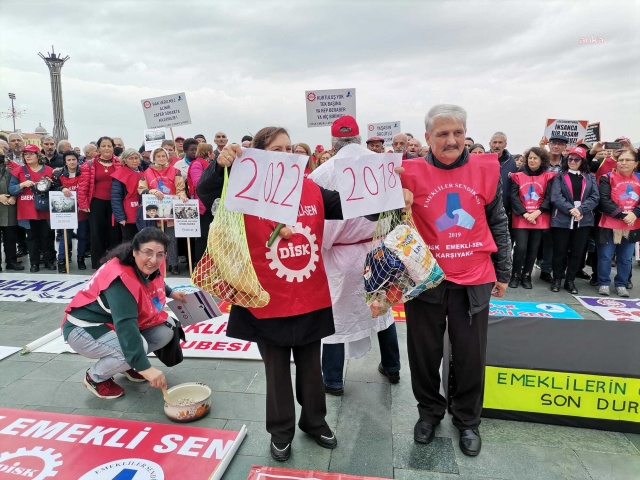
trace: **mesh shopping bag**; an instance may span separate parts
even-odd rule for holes
[[[269,295],[260,284],[252,264],[247,241],[243,214],[226,210],[224,203],[228,182],[228,168],[224,170],[224,184],[221,198],[214,219],[209,228],[206,252],[192,274],[192,283],[222,300],[234,305],[258,308],[266,306],[270,299]]]
[[[363,276],[367,303],[371,310],[372,317],[376,317],[387,312],[392,305],[410,300],[426,290],[437,286],[444,280],[445,275],[416,229],[410,213],[397,210],[381,213],[374,235],[371,249],[365,259]]]

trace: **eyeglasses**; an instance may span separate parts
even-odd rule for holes
[[[635,162],[635,160],[633,159],[629,159],[625,158],[623,159],[617,159],[616,161],[619,163],[624,163]]]
[[[147,259],[151,259],[155,256],[156,260],[161,261],[162,261],[166,258],[167,254],[166,252],[162,252],[156,253],[152,250],[146,249],[145,250],[141,250],[140,253],[144,255]]]
[[[565,142],[559,141],[553,141],[549,142],[549,145],[558,146],[565,146],[566,144]]]
[[[567,163],[580,163],[582,159],[580,158],[568,158],[567,161]]]

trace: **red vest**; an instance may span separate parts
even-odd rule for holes
[[[313,182],[304,178],[300,207],[296,225],[292,227],[293,235],[288,241],[278,237],[269,249],[266,244],[277,223],[251,215],[244,215],[247,240],[252,262],[261,285],[270,294],[270,300],[267,306],[260,308],[249,308],[253,315],[260,319],[295,316],[332,306],[327,278],[321,253],[324,225],[324,208],[322,196],[319,187]]]
[[[511,180],[519,186],[519,193],[520,199],[528,214],[540,208],[543,202],[548,183],[555,177],[556,172],[545,172],[536,176],[528,176],[525,172],[511,173]],[[536,219],[536,224],[531,224],[522,216],[512,213],[512,224],[513,228],[526,229],[546,229],[550,228],[550,212],[542,212],[540,216]]]
[[[470,154],[466,164],[453,170],[444,170],[429,164],[422,158],[405,160],[402,164],[406,171],[401,176],[403,186],[414,192],[414,202],[412,208],[413,219],[420,234],[430,249],[449,281],[463,285],[477,285],[497,281],[491,255],[497,248],[486,220],[485,206],[491,203],[496,195],[500,174],[500,169],[496,154]]]
[[[161,273],[145,287],[132,266],[121,265],[117,258],[113,258],[95,272],[85,287],[76,294],[65,310],[66,314],[70,313],[71,309],[86,306],[96,301],[102,291],[106,290],[116,278],[120,278],[129,291],[134,297],[138,305],[138,324],[140,331],[163,323],[168,315],[163,309],[166,302],[164,279]]]
[[[137,190],[139,181],[142,178],[143,172],[137,172],[127,167],[126,167],[115,170],[111,175],[111,177],[123,183],[125,186],[127,192],[123,200],[123,207],[126,217],[126,223],[136,223],[136,216],[139,205],[139,195]]]
[[[80,171],[79,166],[76,172],[76,176],[72,178],[66,176],[60,175],[58,178],[62,187],[67,188],[71,191],[75,191],[77,198],[78,183],[80,175]],[[83,211],[79,210],[77,216],[79,221],[83,221],[88,219],[88,213]]]
[[[640,202],[640,175],[634,172],[630,177],[626,177],[616,172],[610,172],[608,175],[610,180],[612,201],[622,209],[622,211],[628,212],[637,207]],[[638,219],[631,225],[627,225],[623,220],[614,218],[608,215],[603,214],[600,221],[599,226],[605,228],[624,230],[634,230],[640,228],[640,219]]]
[[[34,193],[32,188],[23,188],[17,199],[17,220],[36,220],[49,219],[50,215],[49,212],[36,210],[35,205]],[[34,172],[27,166],[26,167],[30,180],[36,183],[43,177],[53,178],[53,169],[48,166],[44,166],[42,170],[38,172]],[[21,184],[28,180],[23,169],[25,168],[21,167],[11,170],[11,174],[17,178]]]
[[[165,195],[176,195],[175,178],[179,171],[174,166],[166,166],[168,167],[162,170],[156,170],[153,166],[144,171],[144,177],[147,182],[149,190],[154,189],[161,191]]]

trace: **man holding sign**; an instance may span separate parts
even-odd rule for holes
[[[503,203],[500,166],[495,154],[470,154],[464,145],[466,130],[466,110],[454,105],[437,105],[428,112],[425,119],[426,132],[425,138],[431,149],[426,158],[404,160],[403,186],[414,193],[413,217],[418,230],[446,275],[446,281],[405,304],[409,361],[413,391],[418,403],[419,419],[414,429],[414,440],[419,443],[430,443],[447,408],[447,401],[439,392],[441,380],[439,370],[443,355],[443,337],[447,326],[452,345],[453,365],[457,388],[450,405],[454,425],[460,430],[460,448],[464,454],[474,456],[480,453],[481,441],[478,429],[482,403],[490,296],[503,296],[511,271],[511,246]]]

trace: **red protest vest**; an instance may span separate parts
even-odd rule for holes
[[[36,210],[35,205],[34,193],[32,188],[23,188],[18,195],[16,204],[17,208],[17,220],[38,220],[49,219],[50,215],[49,212]],[[27,166],[25,166],[30,177],[30,180],[36,183],[43,177],[53,178],[53,170],[50,166],[45,166],[38,172],[34,172]],[[17,178],[20,183],[24,182],[28,180],[23,167],[11,169],[11,174]]]
[[[62,187],[67,188],[71,191],[75,191],[77,195],[77,193],[80,174],[80,169],[78,168],[76,172],[76,176],[72,178],[66,176],[60,175],[58,178]],[[88,213],[83,211],[79,210],[77,215],[78,221],[83,221],[88,219]]]
[[[270,301],[266,307],[249,309],[256,318],[263,319],[300,315],[331,306],[331,300],[327,278],[321,253],[324,225],[324,208],[322,196],[318,186],[310,180],[304,179],[300,206],[296,225],[292,227],[293,235],[288,241],[278,237],[269,249],[266,244],[277,223],[251,215],[244,215],[245,225],[250,256],[260,284],[270,294]]]
[[[107,289],[116,278],[120,278],[129,291],[134,297],[138,305],[138,324],[140,331],[163,323],[168,315],[163,309],[166,302],[164,277],[160,274],[146,286],[140,280],[133,267],[120,264],[118,258],[112,258],[95,272],[85,287],[76,294],[65,310],[66,315],[73,309],[85,306],[97,300],[101,292]]]
[[[123,207],[126,217],[126,223],[136,223],[136,216],[139,205],[139,195],[137,190],[139,181],[142,178],[143,172],[137,172],[127,167],[115,170],[111,175],[111,177],[123,183],[125,186],[127,192],[123,200]]]
[[[176,195],[175,178],[179,172],[174,166],[169,166],[162,170],[156,170],[153,166],[144,171],[144,177],[147,182],[149,190],[154,189],[161,191],[165,195]]]
[[[622,211],[631,211],[639,205],[640,201],[640,175],[634,172],[630,177],[626,177],[616,172],[611,172],[607,174],[609,176],[611,188],[611,198],[614,203],[620,207]],[[600,221],[599,226],[605,228],[624,230],[634,230],[640,228],[640,219],[638,219],[631,225],[627,225],[623,220],[614,218],[608,215],[603,214]]]
[[[519,186],[519,193],[520,199],[528,214],[539,208],[543,202],[548,182],[552,180],[555,176],[555,172],[545,172],[535,176],[528,176],[525,172],[511,173],[511,180]],[[529,229],[546,229],[550,228],[550,212],[542,212],[540,216],[536,219],[536,224],[531,224],[522,216],[512,213],[512,224],[513,228]]]
[[[491,203],[496,195],[500,174],[499,165],[496,154],[470,154],[468,162],[463,166],[450,170],[441,169],[429,164],[422,158],[405,160],[402,164],[406,171],[401,177],[403,185],[413,191],[414,201],[412,208],[413,219],[420,234],[427,244],[449,281],[463,285],[477,285],[497,281],[490,253],[496,252],[497,248],[486,220],[485,206]]]

